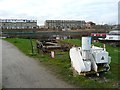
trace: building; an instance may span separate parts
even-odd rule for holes
[[[118,24],[120,27],[120,0],[118,3]]]
[[[65,29],[79,29],[85,26],[85,21],[75,20],[46,20],[45,23],[45,27],[48,29],[54,29],[52,30],[56,29],[60,30]]]
[[[93,28],[95,25],[95,23],[94,23],[90,21],[91,22],[87,22],[86,24],[86,28],[89,29]]]
[[[3,29],[31,29],[37,27],[37,20],[33,20],[21,19],[0,19],[0,28]]]

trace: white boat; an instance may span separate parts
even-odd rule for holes
[[[114,31],[110,31],[107,35],[106,33],[106,38],[98,38],[99,41],[104,43],[108,43],[114,45],[118,45],[119,47],[120,43],[120,30],[112,30]]]

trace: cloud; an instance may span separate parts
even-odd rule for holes
[[[120,0],[103,0],[105,1],[99,0],[23,0],[17,1],[19,0],[0,0],[0,7],[3,7],[1,8],[0,9],[0,18],[20,18],[33,19],[37,19],[39,25],[44,24],[44,21],[48,19],[75,19],[89,21],[93,21],[97,23],[106,22],[104,23],[114,22],[116,23],[118,18],[117,17],[117,9],[118,1]]]

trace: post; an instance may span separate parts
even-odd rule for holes
[[[107,45],[103,44],[104,51],[106,51],[106,46]]]
[[[53,51],[51,51],[51,58],[55,58],[55,52]]]
[[[32,38],[30,36],[30,42],[31,46],[32,56],[34,53],[32,41]]]
[[[32,29],[33,34],[31,34],[30,38],[30,42],[31,46],[32,56],[34,53],[34,49],[32,41],[32,38],[35,38],[35,31],[36,27],[33,27],[33,31]]]

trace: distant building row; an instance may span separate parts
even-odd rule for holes
[[[45,23],[45,28],[52,29],[79,29],[85,27],[86,22],[85,21],[77,20],[46,20]]]
[[[24,29],[28,28],[26,29],[31,29],[35,27],[37,27],[37,20],[33,20],[21,19],[0,19],[0,28],[3,29]]]
[[[87,23],[83,20],[46,20],[44,26],[44,28],[54,30],[58,29],[56,30],[72,30],[84,28],[91,28],[96,24],[92,22],[87,22]],[[0,19],[0,29],[31,29],[39,27],[37,25],[37,20],[33,20],[21,19]]]

